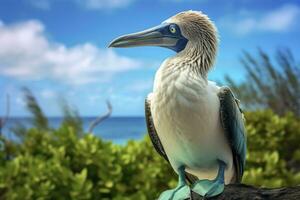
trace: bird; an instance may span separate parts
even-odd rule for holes
[[[145,99],[145,115],[148,132],[154,147],[157,151],[171,166],[178,175],[178,184],[176,188],[165,191],[160,194],[158,200],[178,200],[191,198],[191,191],[207,198],[219,195],[224,191],[225,185],[232,183],[239,183],[242,178],[245,166],[247,143],[244,117],[239,101],[228,86],[218,86],[215,82],[208,80],[208,73],[213,67],[217,54],[219,39],[217,28],[207,15],[200,11],[189,10],[181,12],[167,19],[159,25],[140,32],[124,35],[114,39],[108,47],[125,47],[154,46],[163,47],[173,50],[176,54],[164,60],[156,72],[152,91]]]

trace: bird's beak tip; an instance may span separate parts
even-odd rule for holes
[[[121,47],[120,44],[120,38],[122,37],[120,37],[115,39],[109,43],[108,48],[116,48]]]
[[[110,44],[109,42],[108,48],[113,48],[114,46],[112,42]]]

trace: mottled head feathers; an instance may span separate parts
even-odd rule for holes
[[[199,11],[195,11],[189,10],[191,11],[187,11],[181,12],[165,21],[168,23],[173,23],[177,24],[180,28],[183,34],[189,41],[183,53],[191,57],[191,59],[201,65],[201,71],[207,72],[212,66],[214,62],[217,53],[218,41],[218,35],[217,30],[214,24],[208,17],[208,16]]]

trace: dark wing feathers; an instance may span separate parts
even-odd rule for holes
[[[244,170],[246,155],[246,133],[244,125],[244,120],[242,111],[239,106],[239,102],[234,96],[229,87],[222,87],[218,94],[220,101],[220,119],[226,135],[231,147],[233,155],[233,160],[235,165],[236,173],[236,182],[240,182],[242,178]]]
[[[169,162],[168,158],[166,154],[158,136],[152,119],[150,103],[151,103],[147,98],[145,101],[145,111],[146,121],[148,132],[149,135],[152,143],[155,149],[165,160]],[[191,184],[198,180],[199,179],[195,176],[186,172],[185,175],[186,178]]]
[[[153,122],[151,112],[150,102],[147,98],[145,101],[145,113],[146,121],[148,132],[149,135],[153,145],[155,149],[165,160],[169,161],[167,156],[162,145],[158,136],[155,128]]]

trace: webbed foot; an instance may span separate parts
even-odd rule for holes
[[[182,200],[189,199],[190,195],[190,189],[188,185],[181,185],[183,186],[179,186],[174,189],[170,190],[168,190],[164,192],[160,195],[159,200]]]
[[[179,174],[178,186],[174,189],[165,191],[160,195],[159,200],[182,200],[189,199],[190,197],[190,188],[187,184],[185,180],[185,168],[186,167],[182,166],[178,168],[178,176]]]
[[[194,183],[192,187],[192,191],[204,197],[211,197],[216,196],[220,194],[224,191],[224,175],[226,164],[222,161],[219,160],[219,169],[217,177],[213,180],[207,180],[209,179],[201,180],[200,180]]]
[[[217,180],[199,180],[193,185],[192,190],[194,192],[204,197],[211,197],[216,196],[222,193],[224,189],[224,182]]]

